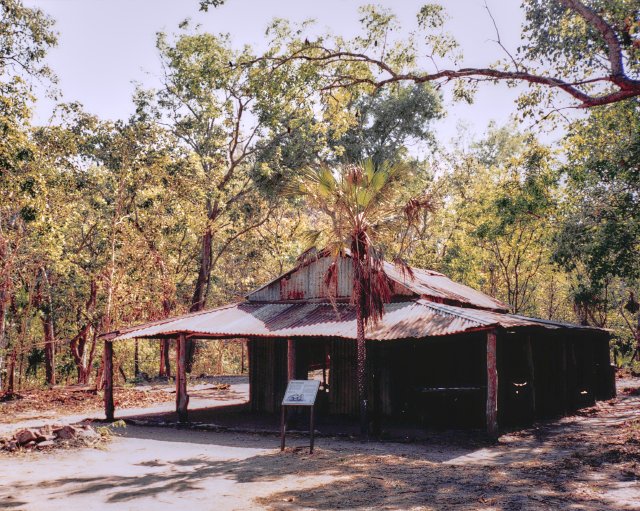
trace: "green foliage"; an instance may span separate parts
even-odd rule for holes
[[[57,44],[57,37],[53,30],[54,21],[40,9],[25,7],[20,0],[0,0],[0,75],[3,81],[23,75],[30,77],[52,76],[50,70],[42,64],[48,49]]]
[[[568,179],[567,217],[560,236],[556,258],[570,270],[574,270],[579,263],[584,265],[593,286],[600,287],[611,277],[620,277],[627,280],[634,280],[640,278],[640,269],[637,262],[640,248],[640,175],[638,171],[640,163],[640,119],[637,102],[629,101],[594,111],[586,120],[571,124],[566,142],[568,161],[565,169]]]
[[[444,114],[439,90],[428,84],[376,86],[387,66],[399,75],[419,75],[418,56],[425,56],[437,66],[460,59],[458,44],[446,30],[447,16],[442,6],[426,4],[417,15],[417,30],[410,35],[391,11],[370,5],[360,8],[361,33],[350,39],[316,31],[308,21],[297,24],[279,19],[269,26],[265,51],[234,47],[228,35],[208,34],[182,23],[178,35],[158,34],[157,45],[164,72],[159,89],[135,91],[135,115],[127,121],[108,122],[86,114],[78,104],[61,104],[49,126],[32,127],[30,89],[34,79],[53,78],[45,63],[46,50],[57,42],[52,20],[39,10],[25,7],[16,0],[0,0],[0,365],[0,382],[10,361],[22,385],[42,383],[47,359],[45,327],[53,324],[54,364],[61,382],[93,379],[101,366],[99,332],[241,298],[252,289],[292,267],[310,242],[335,254],[346,249],[363,256],[357,269],[364,319],[379,317],[386,296],[379,266],[383,257],[437,270],[510,303],[515,311],[551,319],[585,322],[615,328],[618,356],[629,359],[636,341],[635,312],[624,308],[632,291],[638,295],[640,230],[640,123],[637,100],[591,111],[585,118],[569,125],[566,143],[560,156],[514,126],[492,127],[481,141],[463,141],[449,152],[435,146],[431,124]],[[606,50],[600,33],[556,2],[525,1],[527,38],[517,57],[519,65],[535,70],[538,65],[580,80],[600,74]],[[587,1],[613,27],[622,46],[624,63],[632,76],[638,73],[637,1]],[[227,340],[206,343],[193,368],[196,374],[238,371],[243,361],[241,344]],[[158,372],[160,344],[146,341],[138,343],[139,369],[151,376]],[[119,348],[116,363],[130,379],[134,372],[134,345]],[[549,96],[535,89],[522,101],[523,109],[538,109]],[[456,81],[453,95],[468,102],[473,98],[473,82]],[[331,56],[331,48],[369,57],[344,59]],[[222,5],[223,1],[200,1],[201,10]],[[597,93],[602,85],[586,85]]]
[[[420,211],[431,209],[431,204],[427,197],[409,199],[405,185],[410,178],[412,170],[407,164],[386,162],[377,163],[371,158],[356,164],[347,164],[337,167],[321,166],[310,168],[286,190],[288,195],[303,198],[307,207],[323,216],[316,228],[307,231],[308,252],[312,257],[321,249],[336,259],[348,252],[352,255],[353,271],[353,300],[357,307],[358,321],[368,322],[380,319],[384,311],[384,304],[390,299],[390,291],[383,267],[385,249],[393,252],[392,260],[402,264],[401,254]],[[329,288],[336,277],[334,264],[326,276]]]
[[[209,7],[217,8],[218,7],[224,5],[225,1],[226,0],[200,0],[200,11],[208,12]]]
[[[434,120],[440,118],[443,114],[439,96],[430,85],[416,85],[407,87],[398,87],[377,91],[371,95],[363,95],[354,104],[356,124],[349,128],[335,144],[342,147],[344,152],[340,153],[339,159],[348,162],[370,158],[377,163],[407,159],[407,146],[420,142],[425,142],[431,146],[435,144],[430,124]]]
[[[532,62],[538,62],[543,66],[548,66],[561,75],[571,74],[577,79],[587,79],[597,73],[609,70],[606,56],[609,50],[601,32],[594,26],[588,23],[576,13],[565,7],[559,1],[528,0],[523,3],[525,14],[525,23],[523,30],[527,42],[520,50],[523,55]],[[587,0],[583,3],[601,16],[614,30],[622,49],[625,64],[634,74],[639,71],[640,45],[635,43],[640,27],[640,21],[637,16],[638,10],[638,0]]]

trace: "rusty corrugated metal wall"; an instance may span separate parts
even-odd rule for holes
[[[332,262],[331,258],[322,258],[287,274],[282,278],[273,282],[249,295],[249,301],[271,301],[328,298],[328,290],[325,280],[329,266]],[[342,258],[337,261],[338,265],[337,280],[333,288],[337,298],[347,298],[351,296],[352,280],[351,276],[352,272],[350,260]]]
[[[356,380],[357,357],[356,356],[356,344],[353,340],[337,339],[332,339],[330,349],[331,364],[330,377],[329,410],[331,414],[346,415],[357,415],[359,410]]]
[[[251,407],[252,411],[268,412],[270,413],[278,411],[286,388],[287,380],[287,350],[286,341],[282,340],[265,338],[254,338],[249,341],[250,345],[250,387]]]

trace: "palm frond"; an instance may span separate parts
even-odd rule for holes
[[[402,205],[404,181],[409,177],[411,170],[408,166],[382,162],[377,164],[371,159],[356,164],[346,165],[333,169],[325,165],[303,169],[298,179],[288,187],[292,194],[303,198],[308,206],[324,213],[331,222],[324,228],[319,227],[306,233],[304,238],[311,251],[305,252],[305,257],[331,257],[332,261],[324,277],[324,283],[328,290],[328,296],[337,312],[335,289],[337,284],[338,260],[348,248],[352,256],[353,282],[352,302],[357,304],[365,323],[378,321],[384,313],[384,304],[391,300],[391,283],[384,270],[384,259],[382,251],[377,245],[383,235],[390,231],[401,232],[404,224],[416,222],[420,211],[429,210],[431,203],[426,195],[412,198],[406,205]],[[403,272],[413,277],[410,267],[399,256],[394,262]]]

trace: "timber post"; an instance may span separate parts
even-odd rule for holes
[[[287,379],[288,381],[296,379],[296,341],[293,339],[287,339]]]
[[[104,370],[103,375],[104,379],[104,402],[106,421],[113,421],[115,408],[114,404],[113,389],[113,341],[104,341],[104,348],[103,362]]]
[[[487,332],[487,355],[486,359],[487,365],[487,390],[486,413],[486,425],[488,435],[492,438],[497,439],[498,435],[498,383],[496,337],[496,330],[491,330]]]
[[[179,422],[183,423],[188,422],[188,405],[189,397],[187,393],[186,366],[186,357],[187,353],[186,346],[186,334],[180,333],[177,342],[176,386],[176,410]]]

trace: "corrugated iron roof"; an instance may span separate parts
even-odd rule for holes
[[[149,338],[175,335],[182,333],[205,337],[336,337],[356,339],[355,309],[352,305],[321,303],[273,303],[243,302],[210,310],[178,317],[171,320],[144,325],[119,333],[115,340],[145,337]],[[372,340],[415,339],[434,336],[441,336],[492,328],[542,327],[550,329],[567,328],[566,324],[551,322],[485,310],[458,307],[429,301],[424,299],[409,300],[385,305],[385,313],[381,321],[368,327],[366,337]],[[583,328],[576,325],[570,325],[575,328]]]
[[[385,262],[385,272],[389,277],[405,286],[423,298],[455,305],[506,312],[510,309],[508,305],[492,297],[465,285],[456,282],[438,272],[416,268],[412,268],[413,278],[399,270],[395,265]]]

